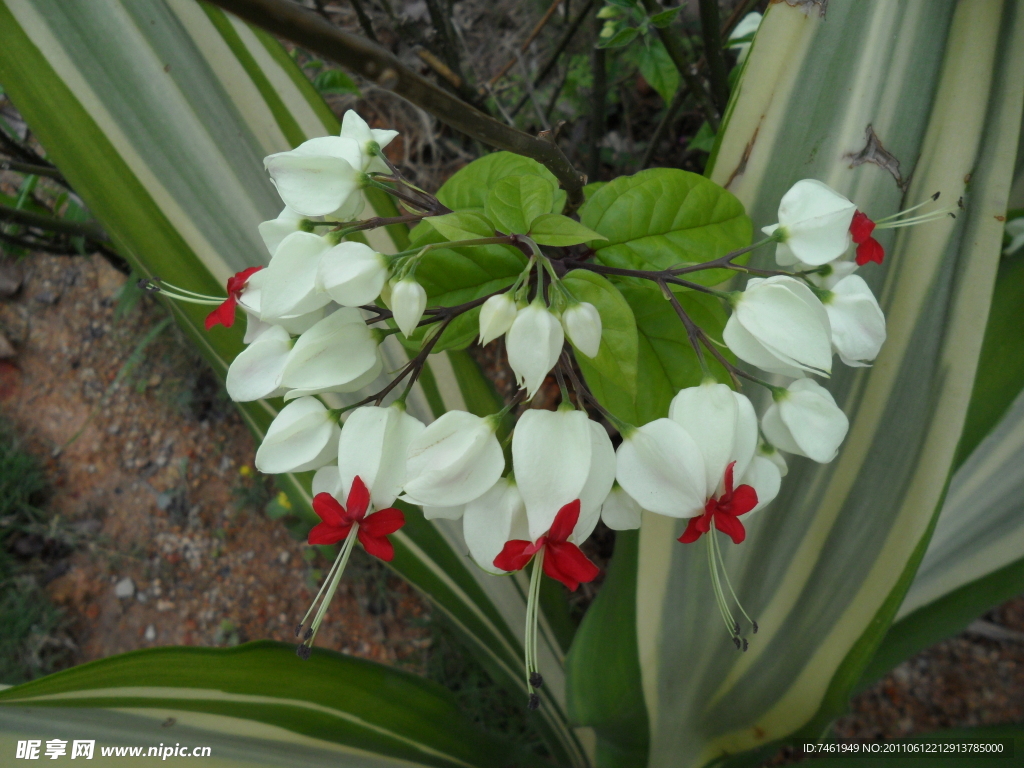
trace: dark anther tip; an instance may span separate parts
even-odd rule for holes
[[[738,621],[734,621],[733,632],[734,635],[738,635],[740,632],[740,625]]]
[[[295,632],[295,637],[299,637],[301,634],[303,626],[301,623],[296,625]]]
[[[532,711],[538,709],[540,705],[540,698],[538,694],[534,693],[529,695],[528,701],[527,708]]]
[[[307,641],[311,639],[313,635],[313,631],[312,627],[306,629],[306,631],[303,637],[303,641]]]
[[[139,280],[136,284],[138,289],[148,293],[160,292],[160,277],[146,277]]]
[[[734,644],[738,650],[741,649],[741,642],[739,638],[735,636],[731,638]]]
[[[530,685],[535,688],[540,688],[543,684],[543,678],[538,672],[534,672],[530,674],[529,681]]]
[[[748,642],[746,638],[743,638],[742,643],[742,651],[745,652],[748,650]]]
[[[938,191],[937,192],[933,194],[932,199],[933,201],[937,201],[939,198],[941,193],[942,192]]]
[[[311,655],[311,647],[301,644],[296,647],[296,654],[300,659],[304,660],[308,660]]]
[[[752,621],[752,630],[754,634],[757,634],[759,627],[756,621]]]

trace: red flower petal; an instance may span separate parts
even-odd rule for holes
[[[348,516],[345,509],[341,505],[331,494],[323,492],[316,495],[313,500],[312,505],[315,513],[328,525],[335,526],[350,525],[352,521]]]
[[[741,485],[735,491],[731,499],[728,503],[723,503],[719,505],[719,513],[736,517],[750,511],[757,505],[758,501],[756,491],[751,485]]]
[[[702,528],[700,522],[706,515],[701,516],[690,518],[686,528],[678,540],[682,543],[692,543],[698,540],[707,530],[706,526]]]
[[[858,245],[856,253],[856,263],[861,266],[871,262],[882,264],[884,257],[884,249],[876,239],[870,237],[862,243]]]
[[[308,544],[313,545],[329,545],[334,544],[348,536],[351,528],[351,524],[340,525],[332,525],[326,522],[322,522],[310,530],[308,537]]]
[[[511,540],[506,543],[501,551],[493,561],[493,565],[502,570],[510,572],[521,570],[530,560],[537,550],[531,542],[524,540]]]
[[[236,300],[234,296],[229,296],[226,300],[215,309],[208,314],[205,320],[205,327],[207,331],[211,330],[215,325],[222,325],[228,328],[232,327],[235,319],[235,314]]]
[[[864,242],[869,239],[876,225],[864,213],[857,211],[854,215],[851,222],[849,230],[854,242],[859,244]]]
[[[562,582],[572,591],[578,587],[578,583],[585,583],[593,580],[599,573],[598,567],[588,559],[576,544],[565,542],[558,542],[548,539],[544,560],[544,570],[547,575]]]
[[[549,539],[554,542],[565,542],[572,533],[577,524],[580,513],[580,500],[576,499],[562,507],[556,515],[547,535]]]
[[[248,268],[237,273],[228,279],[226,285],[228,296],[235,296],[243,290],[250,276],[263,268],[262,265]]]
[[[353,521],[362,521],[369,504],[370,498],[369,492],[361,478],[357,475],[354,479],[348,495],[346,503],[348,518]]]
[[[716,528],[730,536],[735,544],[740,544],[745,538],[745,529],[742,523],[735,517],[720,513],[714,516],[714,520]]]
[[[387,508],[364,517],[360,524],[360,532],[365,531],[368,536],[376,537],[383,536],[393,533],[404,525],[405,521],[403,512],[396,508]]]
[[[723,498],[730,498],[733,492],[734,474],[735,461],[728,463],[724,473],[724,489]]]
[[[365,529],[361,526],[358,531],[357,535],[366,552],[386,562],[390,562],[394,556],[394,548],[389,539],[385,536],[374,536],[367,533]]]

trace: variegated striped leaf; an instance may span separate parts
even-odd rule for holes
[[[276,40],[213,7],[188,0],[96,0],[84,4],[57,0],[0,0],[0,81],[61,170],[107,228],[135,269],[191,290],[216,295],[229,274],[269,258],[256,230],[258,222],[276,216],[282,205],[262,169],[262,158],[312,137],[338,132],[337,120]],[[422,590],[467,638],[491,673],[505,685],[525,691],[520,662],[525,590],[521,578],[495,579],[476,568],[468,559],[458,524],[431,525],[420,519],[396,534],[396,570]],[[436,356],[409,402],[410,412],[427,421],[448,407],[493,412],[494,394],[465,353]],[[563,641],[544,621],[541,657],[547,684],[537,723],[554,755],[567,764],[582,765],[587,761],[563,714]],[[241,329],[202,331],[203,308],[177,304],[170,308],[182,327],[221,375],[241,346]],[[241,413],[259,438],[276,412],[268,402],[241,405]],[[310,519],[308,478],[281,477],[300,510]],[[403,244],[403,230],[375,230],[367,235],[375,248],[392,252]],[[405,358],[399,345],[386,347],[386,369],[397,369]],[[377,213],[388,213],[388,198],[371,198]]]

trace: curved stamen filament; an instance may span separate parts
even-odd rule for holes
[[[725,583],[738,609],[750,624],[755,634],[758,628],[757,622],[753,620],[745,610],[738,598],[731,584],[718,541],[715,539],[713,545],[718,562],[720,566]]]
[[[534,558],[528,595],[526,619],[526,630],[524,640],[524,657],[527,687],[529,692],[528,708],[533,709],[539,708],[540,700],[533,683],[541,681],[537,656],[537,631],[540,587],[545,549],[541,549]]]
[[[353,523],[344,543],[321,588],[299,626],[297,632],[301,632],[303,626],[319,600],[319,607],[313,620],[304,636],[297,650],[299,656],[306,658],[314,642],[318,630],[337,589],[342,575],[355,544],[359,523]],[[326,594],[323,593],[326,586]]]
[[[712,528],[707,535],[708,542],[707,546],[708,562],[712,583],[712,587],[721,616],[730,634],[737,643],[738,625],[730,611],[720,583],[717,565],[715,558],[715,545],[714,540],[715,532]]]

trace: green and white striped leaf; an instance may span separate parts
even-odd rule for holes
[[[97,0],[85,4],[58,0],[0,0],[0,81],[56,163],[140,274],[155,275],[190,290],[217,296],[229,274],[269,258],[256,230],[259,222],[277,215],[282,205],[262,169],[262,158],[312,137],[338,132],[337,120],[276,40],[215,8],[189,0]],[[464,636],[493,676],[508,687],[525,691],[521,670],[521,637],[525,609],[522,579],[494,579],[470,564],[457,523],[429,524],[419,518],[396,535],[395,568],[424,592]],[[450,407],[493,412],[494,394],[464,352],[435,357],[409,402],[410,412],[427,421]],[[564,722],[563,641],[545,621],[540,652],[547,685],[537,724],[553,754],[568,765],[586,764],[580,744]],[[203,307],[175,304],[169,310],[220,375],[241,348],[241,329],[202,331]],[[240,405],[240,412],[259,438],[276,412],[271,402]],[[369,243],[385,253],[406,245],[402,228],[368,232]],[[308,478],[280,477],[301,512],[310,520]],[[406,358],[398,343],[386,347],[386,369],[397,369]],[[372,197],[366,216],[394,211],[385,197]]]
[[[901,2],[831,0],[825,20],[814,5],[771,4],[759,31],[723,126],[708,174],[743,201],[756,229],[776,222],[779,198],[799,178],[817,178],[844,193],[872,218],[881,218],[940,191],[947,205],[964,196],[957,218],[880,236],[888,254],[885,266],[860,270],[879,296],[888,321],[888,340],[874,368],[837,370],[828,386],[852,422],[849,435],[836,461],[824,466],[794,458],[778,499],[748,522],[748,538],[740,547],[726,543],[725,563],[739,597],[760,626],[746,654],[736,652],[718,618],[703,544],[679,545],[680,523],[664,517],[645,516],[633,578],[639,679],[649,725],[648,766],[700,766],[728,758],[729,764],[750,765],[783,738],[815,739],[838,714],[903,599],[922,556],[944,494],[973,384],[999,258],[1002,228],[1024,102],[1024,16],[1014,0],[973,4],[936,0]],[[896,160],[907,192],[883,165],[854,162],[865,146],[868,125]],[[573,648],[570,704],[594,692],[592,685],[577,688],[575,670],[584,665]]]
[[[510,767],[547,764],[511,744],[480,731],[445,688],[420,677],[369,661],[317,649],[305,663],[296,657],[291,646],[262,640],[231,649],[183,648],[147,649],[93,662],[0,692],[0,752],[13,757],[18,739],[96,740],[92,766],[125,764],[125,757],[102,756],[103,747],[143,747],[143,757],[150,747],[178,744],[211,748],[204,764],[218,766],[347,766],[362,768],[433,766],[440,768],[491,768],[496,753],[507,757]]]

